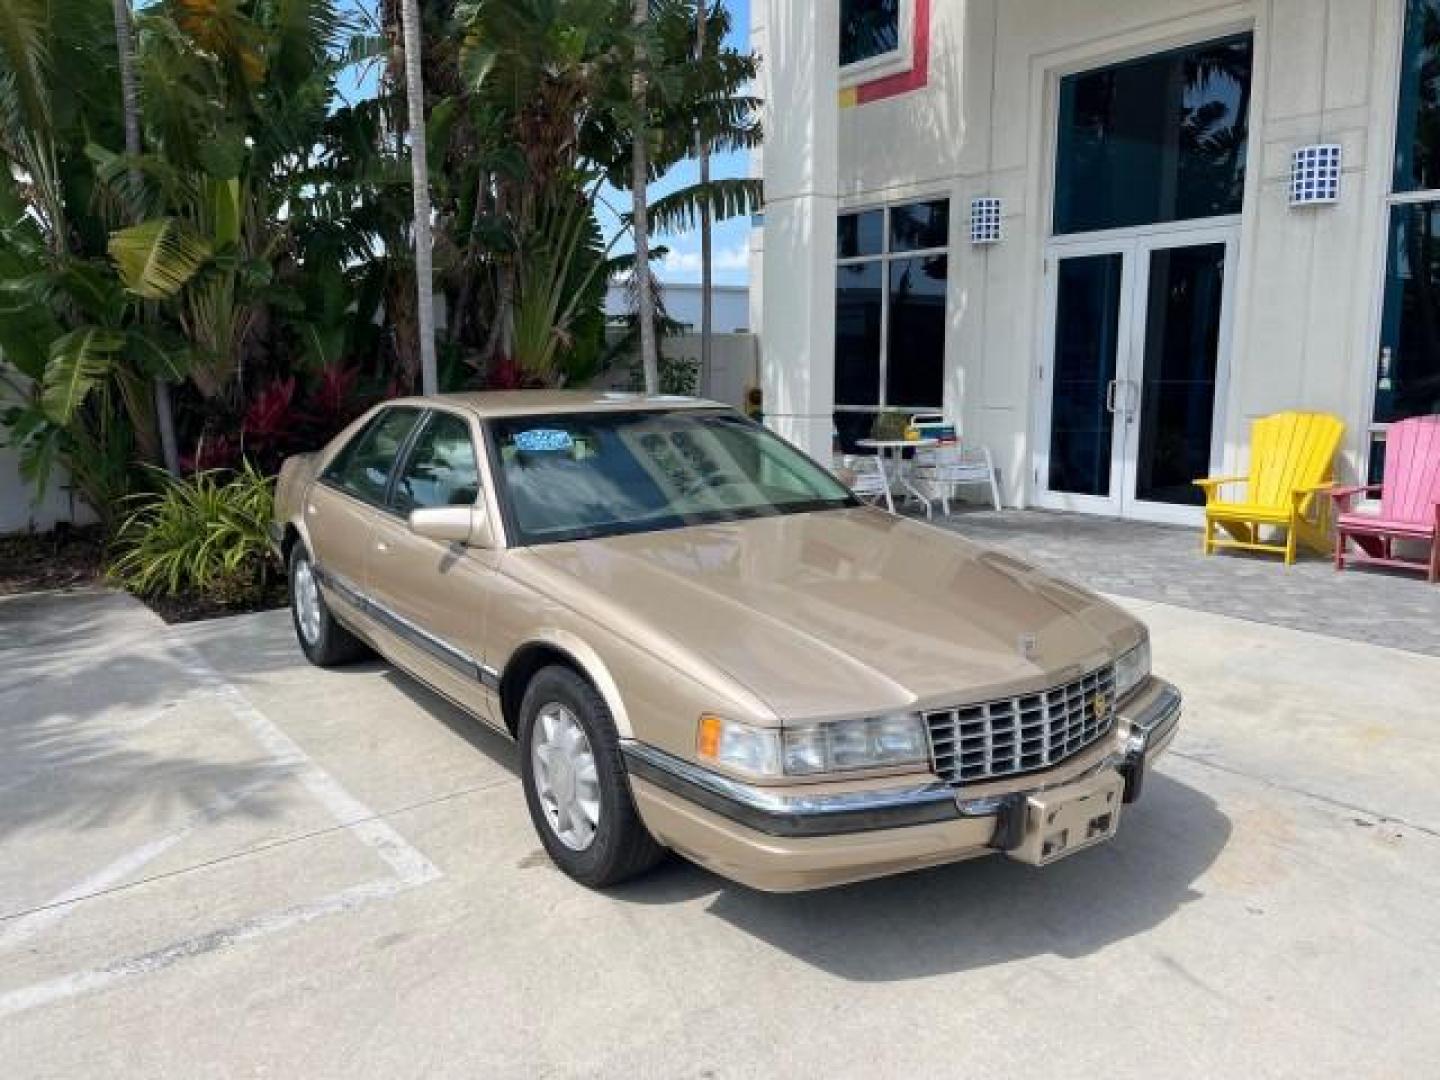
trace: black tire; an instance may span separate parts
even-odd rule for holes
[[[335,619],[317,585],[315,589],[315,599],[319,609],[318,628],[312,640],[302,627],[297,596],[298,581],[305,573],[314,574],[311,557],[303,544],[297,541],[291,550],[288,569],[290,607],[296,638],[307,659],[316,666],[331,667],[349,663],[366,657],[370,652],[368,647]]]
[[[574,880],[593,889],[611,886],[649,871],[667,852],[646,830],[635,809],[615,727],[605,700],[588,681],[568,667],[556,665],[543,668],[533,676],[523,697],[519,727],[522,782],[530,815],[535,829],[552,861]],[[536,782],[533,751],[539,713],[554,702],[564,706],[574,715],[589,741],[598,779],[600,812],[592,840],[584,850],[576,850],[561,840],[544,809]]]

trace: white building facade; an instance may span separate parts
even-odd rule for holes
[[[1006,503],[1180,522],[1198,520],[1196,477],[1245,471],[1250,420],[1284,408],[1334,412],[1348,424],[1339,478],[1379,476],[1388,422],[1440,411],[1440,0],[1249,0],[1233,4],[1147,0],[754,0],[752,42],[764,61],[766,213],[753,235],[752,326],[759,329],[766,420],[818,457],[867,433],[880,412],[944,409],[997,457]]]

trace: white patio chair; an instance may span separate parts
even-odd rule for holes
[[[873,505],[884,500],[887,492],[887,481],[875,455],[846,454],[842,452],[838,430],[833,431],[832,472],[860,499]]]
[[[912,469],[913,480],[925,484],[940,497],[944,514],[950,514],[950,495],[961,486],[987,485],[994,508],[997,512],[1002,508],[997,475],[989,448],[984,446],[967,447],[956,435],[958,427],[948,424],[944,416],[938,413],[919,413],[911,417],[911,424],[923,435],[933,435],[942,438],[941,445],[917,449]]]

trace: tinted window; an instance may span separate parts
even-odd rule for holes
[[[492,423],[500,468],[499,484],[523,543],[539,543],[677,528],[690,525],[849,506],[855,503],[843,485],[800,453],[759,426],[731,412],[636,412],[501,418]]]
[[[324,478],[347,492],[367,501],[378,504],[383,502],[390,475],[399,452],[419,417],[419,412],[413,409],[393,408],[378,414],[337,456],[326,470]]]
[[[1246,160],[1251,80],[1252,39],[1244,35],[1072,76],[1061,81],[1054,232],[1071,233],[1237,213],[1241,210]]]
[[[949,201],[940,198],[839,216],[840,264],[837,269],[835,371],[835,402],[844,409],[938,408],[943,396],[948,260],[944,254],[915,255],[911,252],[946,250],[949,238]]]
[[[897,50],[899,45],[899,12],[901,0],[840,0],[840,65],[845,65],[865,60]]]
[[[1209,471],[1226,256],[1225,244],[1204,244],[1157,250],[1150,255],[1141,393],[1139,445],[1136,457],[1136,498],[1147,501],[1204,505],[1204,493],[1191,482]]]
[[[1397,121],[1394,191],[1401,192],[1440,188],[1440,0],[1408,0]]]
[[[404,470],[397,480],[391,499],[392,505],[404,515],[415,509],[474,505],[479,495],[478,466],[468,422],[452,413],[434,412],[417,437],[407,458]]]
[[[1104,496],[1110,491],[1115,416],[1107,406],[1107,388],[1116,374],[1120,331],[1120,310],[1125,256],[1117,253],[1059,259],[1056,299],[1048,487],[1051,491]]]
[[[1374,421],[1381,423],[1440,412],[1440,203],[1393,206],[1390,211],[1390,234],[1381,335],[1381,357],[1377,366]]]
[[[941,200],[896,206],[890,210],[891,252],[898,252],[944,248],[948,245],[949,219],[949,200]]]
[[[884,210],[874,210],[855,213],[840,214],[837,218],[838,257],[842,259],[882,254],[884,238]]]
[[[879,402],[879,384],[884,262],[874,262],[844,265],[837,268],[837,311],[835,373],[837,402],[849,405],[873,405]]]
[[[943,384],[948,258],[942,255],[898,259],[890,262],[890,301],[885,401],[890,406],[925,408],[943,400]]]

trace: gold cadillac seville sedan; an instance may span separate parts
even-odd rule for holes
[[[1100,597],[951,533],[862,505],[835,477],[787,443],[730,409],[700,400],[527,390],[403,399],[377,406],[317,453],[288,459],[279,480],[272,540],[288,565],[294,623],[301,649],[316,665],[340,664],[372,649],[519,743],[523,789],[536,830],[553,861],[580,883],[604,887],[647,870],[669,849],[751,887],[779,891],[814,889],[998,852],[1039,866],[1109,839],[1178,725],[1181,695],[1151,673],[1146,629]]]

